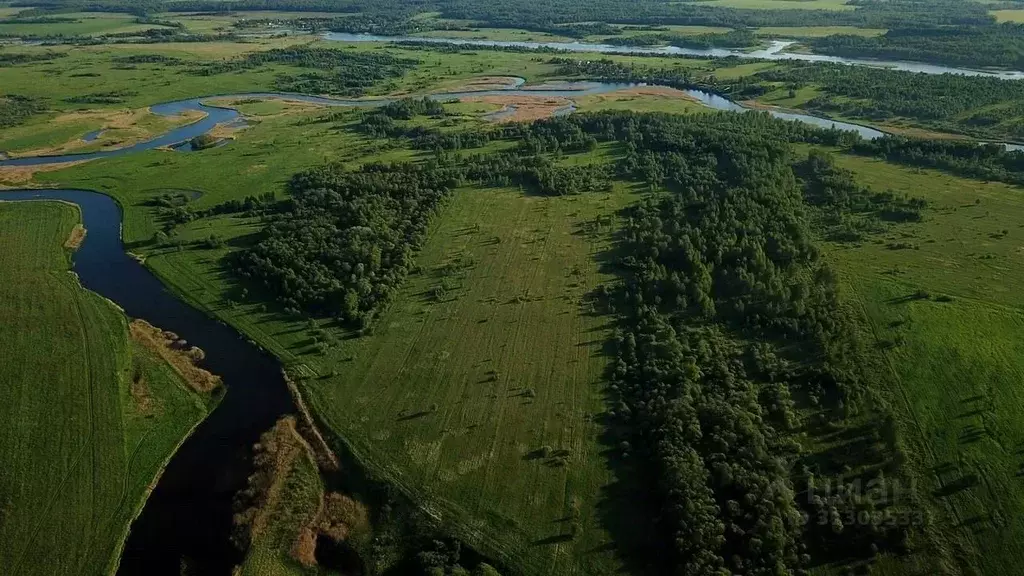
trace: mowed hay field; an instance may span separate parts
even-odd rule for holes
[[[130,339],[125,316],[108,301],[82,288],[69,269],[69,251],[63,247],[80,218],[76,206],[47,202],[0,202],[0,348],[4,351],[0,369],[0,564],[5,575],[71,576],[110,573],[131,520],[143,501],[146,489],[180,441],[208,410],[206,401],[189,391],[173,369]]]
[[[935,171],[909,169],[865,158],[839,157],[837,163],[855,171],[859,180],[878,190],[891,189],[929,200],[924,222],[898,225],[894,232],[854,247],[837,247],[830,253],[842,275],[849,300],[860,307],[868,320],[874,344],[881,350],[895,385],[888,399],[901,417],[908,455],[916,464],[920,490],[933,508],[932,526],[945,535],[944,545],[967,573],[1010,574],[1024,551],[1024,307],[1024,197],[1016,187],[959,178]],[[929,298],[914,297],[919,289],[928,292]]]
[[[603,381],[609,358],[602,353],[611,331],[611,319],[594,313],[586,296],[611,277],[600,270],[599,259],[609,247],[615,212],[636,197],[624,190],[569,197],[534,197],[509,189],[461,189],[432,228],[431,236],[416,262],[422,270],[411,276],[371,336],[346,342],[316,370],[322,374],[328,364],[338,369],[334,377],[304,380],[304,390],[320,416],[377,470],[422,499],[423,506],[522,574],[611,574],[617,567],[612,554],[601,547],[609,541],[596,508],[610,477],[600,443]],[[595,222],[600,216],[605,225],[600,232]]]

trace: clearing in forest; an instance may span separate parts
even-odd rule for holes
[[[611,552],[592,552],[608,542],[596,506],[610,477],[600,442],[603,380],[609,359],[602,350],[611,332],[611,318],[594,314],[587,295],[612,277],[601,269],[600,257],[608,248],[617,210],[636,197],[624,190],[567,197],[533,197],[515,189],[460,189],[436,222],[417,263],[421,270],[411,275],[371,336],[347,341],[322,362],[336,366],[336,376],[304,383],[317,412],[371,465],[421,498],[423,505],[469,537],[520,565],[526,573],[599,574],[616,568]]]

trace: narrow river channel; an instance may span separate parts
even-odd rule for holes
[[[232,525],[232,500],[251,472],[250,448],[278,418],[294,408],[276,360],[246,341],[233,329],[218,322],[175,297],[145,267],[125,253],[120,237],[122,212],[115,200],[97,192],[78,190],[0,191],[0,200],[63,200],[79,205],[88,234],[82,247],[74,256],[74,268],[84,286],[116,302],[131,318],[142,318],[164,330],[169,330],[206,351],[204,366],[222,378],[228,390],[218,406],[172,458],[140,515],[133,524],[121,560],[119,575],[178,576],[185,561],[192,574],[227,575],[242,558],[229,542]],[[202,120],[174,129],[151,140],[123,148],[78,154],[0,159],[0,166],[40,165],[121,156],[185,142],[221,124],[239,120],[240,114],[232,108],[203,104],[211,97],[180,100],[151,106],[151,111],[163,115],[176,115],[188,109],[206,113]],[[509,89],[429,95],[437,101],[488,95],[537,95],[569,98],[616,91],[633,85],[590,82],[570,82],[522,89],[519,81]],[[224,98],[283,98],[333,106],[379,107],[394,99],[346,100],[296,94],[260,93],[229,95]],[[723,97],[692,89],[687,93],[710,108],[740,112],[748,110]],[[868,128],[808,116],[796,119],[827,127],[855,130],[867,139],[883,135]],[[563,113],[573,112],[571,105]]]

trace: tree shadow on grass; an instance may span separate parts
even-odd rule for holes
[[[433,412],[429,410],[421,410],[416,412],[399,416],[395,421],[402,422],[420,419],[430,415]]]
[[[570,541],[574,539],[573,535],[569,533],[564,533],[532,541],[530,546],[539,546],[552,545]]]
[[[625,456],[618,446],[624,441],[631,440],[630,431],[620,424],[608,412],[595,417],[603,429],[600,440],[604,448],[602,452],[614,479],[602,488],[596,511],[601,524],[612,540],[592,548],[588,554],[602,554],[613,553],[623,565],[623,572],[638,575],[660,575],[673,573],[671,563],[674,557],[669,532],[663,529],[658,520],[664,513],[653,488],[657,480],[652,469],[636,454]],[[584,302],[584,315],[608,317],[609,321],[590,331],[606,331],[618,325],[619,319],[616,311],[626,309],[618,290],[599,289],[588,294]],[[608,248],[597,254],[596,258],[600,272],[623,279],[628,273],[617,264],[626,256],[620,232],[613,238]],[[616,343],[609,334],[598,353],[612,359],[617,356]],[[612,380],[614,362],[609,362],[605,377],[606,383]],[[607,391],[606,404],[611,406],[616,399]],[[617,216],[625,217],[626,209]]]

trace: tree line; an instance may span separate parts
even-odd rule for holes
[[[786,63],[757,73],[745,81],[761,81],[770,89],[780,86],[794,91],[809,86],[820,92],[800,107],[814,111],[876,121],[896,119],[911,119],[933,129],[970,134],[981,137],[1018,139],[1024,136],[1024,125],[1021,121],[1024,110],[1024,81],[950,74],[927,74],[824,63]]]
[[[1000,181],[1017,185],[1024,185],[1024,151],[1010,150],[999,144],[978,144],[967,141],[945,140],[926,140],[895,136],[887,136],[879,139],[856,142],[850,149],[854,153],[881,158],[899,164],[940,169],[969,178]]]
[[[699,49],[722,48],[742,48],[756,46],[760,41],[751,30],[746,29],[742,30],[733,30],[722,33],[707,33],[692,35],[685,35],[666,32],[638,34],[637,35],[605,38],[602,42],[613,45],[624,46],[647,46],[668,45],[687,48]]]

